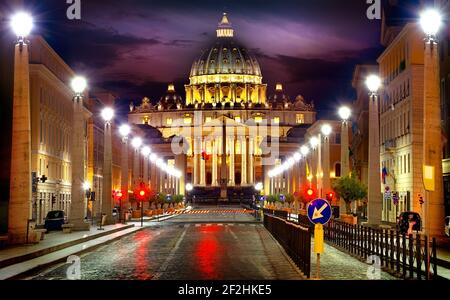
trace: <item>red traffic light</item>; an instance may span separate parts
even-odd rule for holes
[[[143,197],[144,197],[146,193],[145,194],[145,190],[140,190],[139,193],[140,196]]]
[[[332,192],[330,192],[326,194],[326,200],[331,201],[332,201],[334,197],[334,193]]]
[[[307,190],[307,195],[309,196],[313,196],[314,192],[311,188]]]

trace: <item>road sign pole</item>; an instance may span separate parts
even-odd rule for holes
[[[316,265],[317,267],[316,275],[318,280],[320,279],[320,253],[317,253]]]

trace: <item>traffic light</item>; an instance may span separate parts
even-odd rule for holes
[[[332,202],[334,198],[334,193],[332,192],[330,192],[326,194],[326,200],[330,202]]]
[[[305,195],[305,199],[308,201],[314,200],[314,198],[316,194],[314,190],[315,189],[309,188],[307,190],[306,188]]]

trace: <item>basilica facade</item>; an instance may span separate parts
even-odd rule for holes
[[[264,83],[263,73],[257,60],[235,37],[235,32],[225,13],[216,30],[217,39],[209,49],[204,50],[199,58],[193,62],[188,82],[185,86],[185,95],[178,94],[173,84],[169,84],[166,93],[156,103],[145,97],[139,105],[130,104],[129,123],[134,124],[154,137],[149,146],[156,151],[163,144],[171,143],[171,151],[165,151],[163,157],[169,165],[179,161],[183,164],[175,166],[184,173],[178,190],[183,192],[187,184],[197,197],[230,198],[237,195],[242,197],[252,192],[256,183],[263,183],[265,194],[270,193],[267,172],[289,155],[296,151],[303,142],[306,131],[316,120],[316,114],[313,103],[306,100],[300,95],[292,99],[284,93],[282,84],[271,87]],[[293,193],[297,187],[292,186],[288,189],[289,181],[284,191]],[[149,178],[149,186],[157,179]]]

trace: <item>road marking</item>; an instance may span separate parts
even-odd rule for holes
[[[166,271],[168,267],[170,262],[175,256],[176,251],[179,249],[180,245],[184,238],[186,234],[187,230],[187,227],[180,236],[177,241],[175,245],[172,249],[164,262],[158,270],[152,280],[156,280],[163,274],[161,273]]]
[[[238,241],[238,239],[237,235],[233,232],[231,228],[228,228],[228,229],[230,233],[236,241],[237,239]]]

